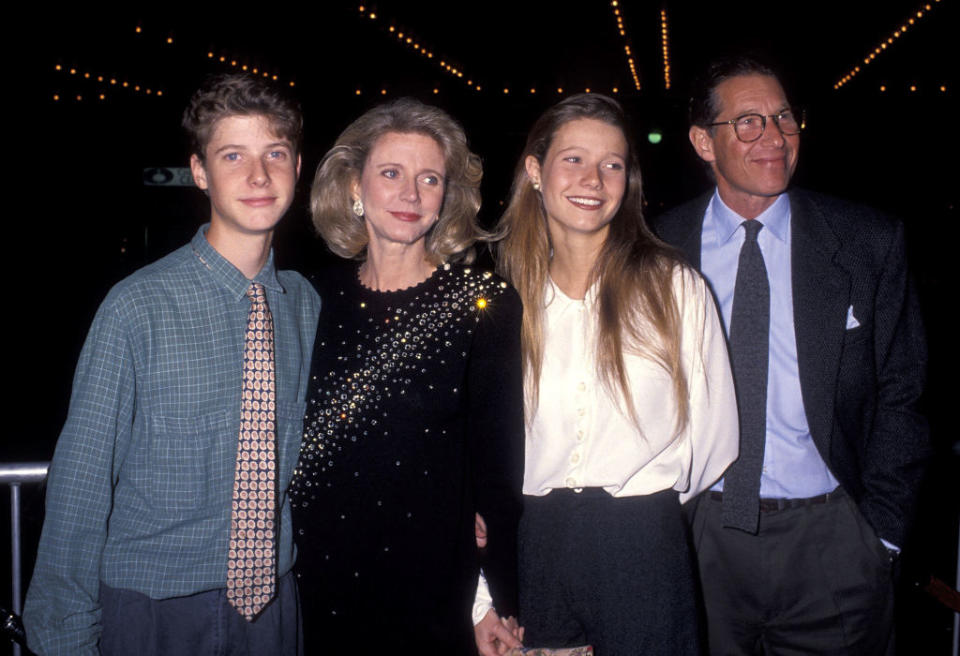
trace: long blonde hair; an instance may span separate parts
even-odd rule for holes
[[[677,404],[676,432],[683,431],[689,416],[687,380],[681,362],[681,324],[678,301],[674,293],[674,269],[682,265],[677,253],[654,235],[643,220],[641,176],[628,122],[620,104],[601,94],[580,94],[569,97],[547,110],[534,124],[515,172],[510,200],[498,227],[498,271],[516,287],[523,302],[522,344],[528,421],[533,417],[539,400],[539,383],[544,357],[544,299],[549,277],[551,245],[542,198],[533,188],[524,164],[528,156],[534,156],[542,167],[553,138],[561,126],[572,120],[594,119],[620,128],[628,144],[627,185],[622,204],[610,223],[608,235],[593,268],[590,283],[596,286],[596,307],[598,314],[597,363],[599,378],[615,403],[619,401],[628,417],[639,426],[624,360],[624,352],[640,355],[658,364],[671,376]]]

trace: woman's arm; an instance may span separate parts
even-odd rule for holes
[[[680,493],[680,501],[686,502],[716,482],[738,455],[739,441],[739,428],[735,393],[726,341],[714,299],[702,277],[691,269],[684,268],[682,272],[683,283],[674,287],[679,288],[682,328],[682,361],[685,367],[689,392],[689,422],[686,428],[689,438],[692,455],[688,489]]]
[[[467,373],[468,414],[467,431],[470,441],[475,483],[477,511],[484,518],[488,531],[488,544],[481,554],[481,561],[497,611],[501,616],[515,616],[517,612],[517,529],[522,503],[524,428],[520,336],[522,309],[519,297],[511,287],[493,298],[488,298],[482,309],[474,336]]]

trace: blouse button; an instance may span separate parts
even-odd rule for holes
[[[567,486],[567,487],[571,488],[576,487],[577,483],[577,481],[572,477],[568,477],[565,482]]]
[[[578,442],[583,441],[584,437],[584,431],[582,430],[578,430],[576,436]]]
[[[574,452],[571,456],[570,461],[573,464],[577,464],[580,460],[580,454],[576,452]]]
[[[580,382],[577,386],[577,391],[582,392],[586,391],[586,386],[584,382]]]

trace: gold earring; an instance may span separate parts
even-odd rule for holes
[[[358,217],[362,218],[364,215],[364,208],[362,202],[359,198],[356,198],[353,203],[352,208],[353,213]]]

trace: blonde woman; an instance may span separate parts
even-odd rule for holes
[[[477,649],[471,617],[481,562],[493,594],[493,609],[477,619],[476,643],[488,654],[498,637],[505,644],[519,645],[496,614],[515,615],[516,529],[521,502],[523,421],[520,341],[521,307],[516,292],[496,275],[470,266],[473,242],[484,235],[476,223],[481,173],[479,158],[469,151],[462,128],[442,110],[407,99],[374,108],[347,127],[319,166],[312,188],[311,209],[315,226],[331,250],[347,260],[315,277],[323,305],[315,343],[301,455],[292,486],[294,522],[307,653],[472,653]],[[481,561],[473,528],[478,511],[487,523],[488,539]]]
[[[519,291],[524,306],[522,339],[526,402],[526,444],[523,516],[520,529],[520,621],[526,631],[524,643],[541,648],[591,643],[599,656],[622,654],[695,654],[701,651],[694,566],[679,505],[716,481],[737,455],[738,429],[734,391],[722,329],[712,299],[702,279],[651,233],[642,217],[640,172],[622,108],[614,100],[597,94],[574,95],[551,108],[534,124],[515,176],[511,200],[501,222],[500,271]]]

